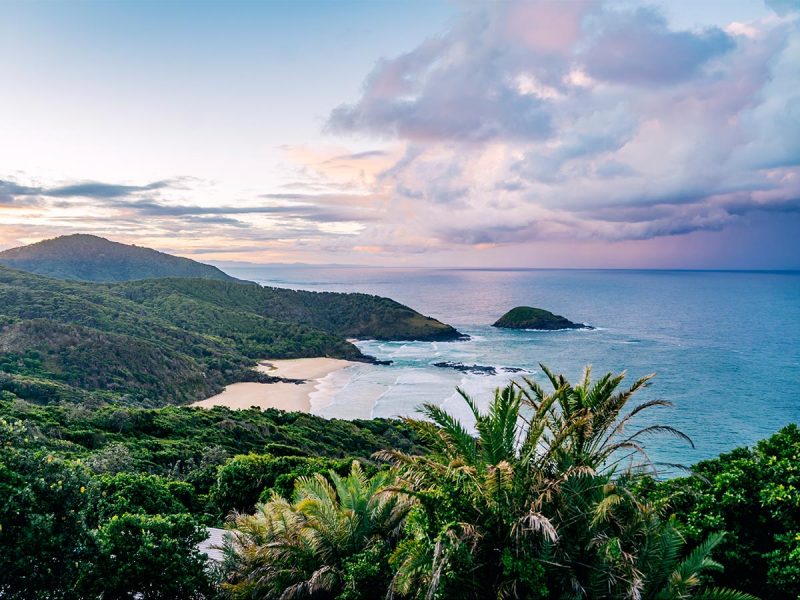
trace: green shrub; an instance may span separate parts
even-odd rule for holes
[[[87,522],[95,526],[119,515],[127,513],[140,514],[174,514],[187,512],[193,502],[193,489],[187,483],[171,482],[160,476],[147,474],[118,473],[114,475],[102,475],[90,482],[87,503]],[[180,495],[188,501],[188,506],[182,502]]]
[[[690,543],[696,544],[713,532],[723,530],[729,533],[720,545],[717,558],[725,570],[711,575],[715,584],[738,588],[764,598],[780,600],[800,597],[800,458],[800,427],[789,425],[751,449],[739,448],[714,459],[701,462],[694,467],[695,477],[680,478],[659,483],[651,482],[648,492],[650,498],[669,507]]]
[[[127,600],[137,597],[147,600],[193,600],[209,597],[211,590],[206,571],[206,558],[196,547],[206,536],[206,530],[192,516],[184,514],[168,515],[125,514],[113,517],[101,525],[93,534],[95,556],[90,564],[85,565],[77,586],[84,596],[114,600]]]
[[[268,500],[273,490],[282,495],[290,495],[293,489],[294,482],[299,476],[322,472],[332,468],[346,473],[351,460],[331,460],[298,456],[277,456],[253,453],[246,455],[237,455],[218,470],[217,480],[210,493],[211,502],[221,515],[225,515],[234,510],[240,512],[251,512],[256,502]]]

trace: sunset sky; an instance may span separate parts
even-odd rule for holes
[[[577,1],[480,3],[408,1],[390,2],[28,2],[0,2],[0,249],[78,231],[209,261],[340,263],[387,265],[509,267],[800,268],[800,0]]]

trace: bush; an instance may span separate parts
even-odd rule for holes
[[[251,454],[245,455],[237,455],[219,469],[216,482],[210,493],[211,502],[222,516],[234,510],[241,512],[252,512],[254,505],[260,500],[267,500],[272,490],[282,495],[290,495],[297,477],[325,471],[331,468],[346,472],[351,460],[334,460],[293,456],[274,456],[266,454]]]
[[[800,428],[790,424],[771,437],[758,443],[753,449],[739,448],[712,460],[703,461],[693,468],[698,476],[651,484],[648,493],[652,499],[669,507],[690,543],[696,544],[714,531],[723,530],[728,532],[717,556],[725,571],[713,574],[714,583],[743,590],[767,599],[800,598],[800,495]]]
[[[105,600],[127,600],[136,597],[146,600],[191,600],[209,597],[211,589],[206,572],[206,558],[196,547],[206,536],[206,529],[188,514],[166,515],[127,514],[113,517],[94,532],[95,557],[91,564],[86,566],[77,585],[84,597],[99,597]]]
[[[75,598],[72,591],[79,564],[87,558],[86,551],[88,537],[82,512],[86,479],[86,473],[77,466],[46,453],[37,453],[5,446],[0,431],[0,530],[0,597],[7,599],[47,598],[53,600]]]
[[[179,482],[171,482],[162,477],[146,474],[119,473],[115,475],[102,475],[90,483],[87,506],[87,522],[95,526],[116,516],[127,513],[156,515],[157,514],[174,514],[187,512],[193,500],[193,489],[187,484]],[[180,496],[188,502],[189,507],[181,501]]]

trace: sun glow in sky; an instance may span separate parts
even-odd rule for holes
[[[502,3],[396,2],[0,2],[0,249],[68,233],[87,232],[209,261],[291,262],[437,266],[757,268],[800,268],[800,0],[531,1]]]

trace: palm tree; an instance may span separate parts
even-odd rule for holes
[[[397,572],[391,588],[397,593],[425,598],[458,597],[636,597],[642,585],[636,562],[637,550],[646,538],[645,519],[638,517],[646,508],[631,490],[642,464],[651,464],[640,439],[650,434],[667,433],[689,439],[669,426],[652,425],[627,434],[626,430],[638,413],[668,403],[653,399],[623,413],[634,394],[648,384],[649,376],[635,381],[628,389],[618,390],[626,374],[608,374],[593,383],[589,368],[577,386],[541,365],[554,390],[548,393],[531,378],[496,391],[486,413],[482,413],[473,399],[459,390],[475,421],[474,436],[466,426],[437,406],[426,404],[420,410],[427,420],[408,420],[431,451],[427,456],[414,456],[396,451],[382,451],[375,456],[393,464],[400,472],[396,489],[419,500],[406,522],[407,537],[392,557]],[[620,460],[632,463],[619,467]]]
[[[649,459],[643,440],[649,435],[668,434],[692,443],[687,436],[670,426],[658,424],[627,431],[644,411],[671,404],[658,398],[627,408],[636,392],[647,387],[653,375],[637,379],[629,387],[620,389],[626,373],[604,375],[594,382],[591,378],[591,368],[587,366],[579,384],[573,385],[561,374],[556,375],[544,365],[540,365],[552,388],[548,393],[536,382],[526,377],[519,386],[524,404],[534,408],[547,407],[544,428],[546,434],[545,445],[557,441],[552,450],[551,476],[557,492],[545,497],[546,507],[541,508],[555,525],[560,535],[560,542],[545,548],[549,587],[561,590],[561,597],[637,597],[643,584],[642,574],[636,563],[636,555],[651,533],[652,524],[659,522],[654,508],[641,501],[633,491],[639,479],[646,474],[657,474],[657,466]]]
[[[529,450],[537,447],[537,437],[541,432],[531,427],[521,429],[520,414],[522,395],[514,385],[496,391],[487,413],[481,413],[476,404],[463,390],[457,390],[474,416],[477,436],[473,436],[465,426],[438,406],[426,403],[420,410],[427,420],[407,419],[430,452],[422,457],[391,450],[376,453],[376,458],[390,462],[398,469],[399,477],[395,490],[417,501],[407,520],[406,537],[393,556],[393,566],[397,569],[390,592],[427,598],[442,597],[489,597],[495,589],[507,589],[530,597],[541,585],[542,568],[527,559],[526,552],[510,553],[509,549],[524,547],[513,542],[537,535],[554,541],[557,536],[552,525],[529,501],[531,488],[544,480],[546,455],[535,456]]]
[[[407,511],[409,502],[402,494],[384,494],[383,490],[394,483],[394,475],[385,469],[367,478],[359,462],[353,461],[349,475],[342,477],[331,470],[327,478],[321,474],[299,478],[296,482],[293,503],[275,494],[267,503],[257,505],[255,515],[233,514],[233,527],[224,544],[225,562],[223,568],[225,575],[224,589],[232,598],[332,598],[345,587],[347,560],[363,552],[382,545],[392,536]]]
[[[706,540],[682,558],[685,542],[670,522],[665,524],[660,530],[658,535],[653,536],[650,551],[643,551],[640,558],[642,570],[648,574],[641,596],[642,600],[682,600],[686,599],[721,600],[758,600],[749,594],[724,588],[703,589],[701,577],[706,570],[722,571],[722,566],[711,557],[711,552],[723,539],[725,534],[721,532],[710,535]]]
[[[644,427],[626,435],[626,430],[636,416],[652,408],[672,405],[668,401],[657,399],[642,402],[623,415],[624,410],[635,393],[649,386],[654,373],[636,380],[629,388],[617,391],[626,376],[625,372],[617,374],[607,373],[594,382],[591,378],[591,366],[586,366],[581,382],[574,386],[561,374],[556,374],[544,365],[539,365],[554,390],[548,394],[538,383],[529,378],[523,378],[524,384],[518,384],[526,404],[535,407],[545,405],[551,408],[547,413],[549,420],[548,426],[551,431],[562,431],[568,433],[565,443],[559,445],[559,456],[570,464],[586,467],[595,472],[614,468],[618,463],[608,461],[612,456],[627,452],[640,460],[631,466],[638,467],[648,465],[653,467],[641,439],[649,435],[662,433],[675,436],[694,446],[690,438],[675,428],[659,424]]]

